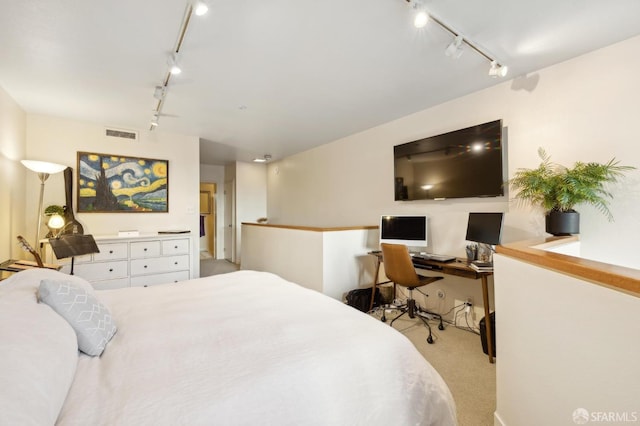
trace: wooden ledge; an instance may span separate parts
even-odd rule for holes
[[[317,232],[327,232],[340,231],[357,230],[361,230],[378,229],[378,225],[372,226],[361,226],[339,227],[319,227],[299,226],[287,225],[265,224],[245,222],[242,222],[242,225],[257,226],[266,227],[287,229],[308,231]]]
[[[543,249],[578,241],[576,236],[568,237],[550,237],[545,239],[525,241],[496,246],[496,252],[514,258],[571,275],[584,280],[630,294],[640,298],[640,270],[605,263],[547,251]]]

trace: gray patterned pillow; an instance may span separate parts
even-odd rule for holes
[[[70,281],[61,281],[45,279],[40,282],[38,297],[40,301],[48,305],[71,325],[77,336],[79,350],[91,356],[100,356],[117,329],[115,323],[108,308],[97,299],[91,289]]]

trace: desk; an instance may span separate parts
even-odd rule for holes
[[[429,270],[438,273],[457,276],[475,280],[480,279],[482,287],[483,299],[485,318],[485,331],[487,339],[488,355],[490,363],[494,363],[493,345],[493,337],[491,327],[488,288],[488,276],[493,275],[493,272],[479,272],[469,266],[469,262],[465,259],[459,258],[450,262],[441,262],[433,260],[413,258],[413,263],[415,268]],[[378,278],[380,266],[382,262],[382,256],[381,252],[370,252],[369,254],[374,255],[377,259],[376,264],[370,309],[372,308],[375,291],[378,284]]]
[[[10,259],[0,263],[0,271],[4,272],[15,273],[28,269],[32,269],[38,267],[36,263],[31,261],[26,261],[20,260]],[[48,269],[59,270],[61,266],[45,264],[44,267]]]

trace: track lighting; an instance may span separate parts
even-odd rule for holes
[[[181,73],[182,71],[178,63],[178,53],[174,53],[170,56],[169,60],[170,72],[173,75],[177,75]]]
[[[421,1],[413,1],[413,7],[416,12],[414,19],[414,26],[417,28],[421,28],[425,27],[429,19],[429,15],[424,5]]]
[[[459,58],[463,52],[463,43],[485,58],[492,64],[488,74],[493,77],[505,77],[508,71],[508,67],[500,64],[493,57],[477,46],[467,38],[463,37],[459,32],[454,30],[437,17],[431,14],[427,13],[424,3],[425,0],[406,0],[406,2],[411,4],[416,13],[414,21],[414,26],[418,28],[424,27],[430,19],[456,38],[449,44],[445,50],[445,54],[450,57]]]
[[[196,1],[193,6],[193,10],[195,15],[197,16],[201,16],[205,15],[208,11],[208,5],[203,1]]]
[[[489,70],[489,76],[496,78],[499,77],[504,77],[507,75],[508,71],[508,67],[504,65],[500,65],[497,61],[493,60],[491,63],[491,66]]]
[[[464,39],[461,35],[457,35],[451,43],[447,47],[445,50],[445,55],[457,59],[461,56],[463,52],[463,48],[462,44]]]
[[[426,11],[422,10],[421,10],[416,13],[414,20],[414,26],[417,28],[421,28],[425,27],[429,19],[429,16]]]
[[[164,98],[166,94],[167,90],[167,87],[165,86],[156,86],[154,92],[154,98],[160,100]]]

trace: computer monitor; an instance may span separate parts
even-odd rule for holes
[[[469,214],[466,236],[466,240],[492,245],[500,245],[503,219],[503,213],[477,213],[473,212]]]
[[[426,216],[390,215],[382,215],[380,221],[380,243],[403,244],[409,247],[427,247],[428,243],[427,220]]]

